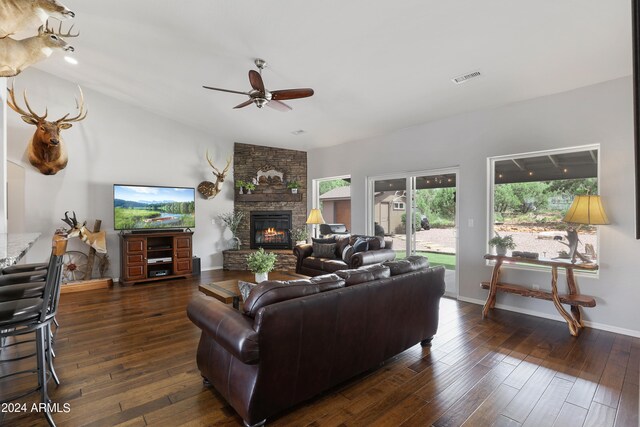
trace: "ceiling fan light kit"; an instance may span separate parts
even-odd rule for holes
[[[234,107],[234,109],[243,108],[251,104],[255,104],[259,109],[266,105],[280,111],[286,112],[292,109],[289,105],[285,104],[282,100],[289,100],[309,97],[313,95],[314,91],[310,88],[288,89],[272,91],[268,91],[265,87],[261,76],[262,70],[268,65],[263,59],[257,58],[253,62],[260,71],[250,70],[248,74],[249,80],[252,90],[248,92],[244,92],[219,88],[208,86],[202,86],[206,89],[245,95],[249,96],[250,99]]]

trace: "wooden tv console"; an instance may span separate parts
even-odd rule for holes
[[[121,269],[120,278],[120,284],[129,285],[136,283],[148,282],[171,278],[192,277],[192,238],[193,232],[173,231],[161,231],[163,232],[135,233],[120,234]]]

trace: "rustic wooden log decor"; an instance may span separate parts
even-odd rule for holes
[[[599,268],[597,264],[592,263],[574,264],[569,261],[525,258],[490,255],[484,255],[485,259],[495,261],[490,282],[482,282],[481,287],[490,291],[483,309],[483,319],[488,316],[490,309],[495,308],[497,292],[502,292],[540,299],[552,301],[560,314],[567,323],[572,336],[578,336],[583,325],[580,307],[596,307],[596,301],[592,296],[580,295],[573,270],[595,271]],[[522,285],[499,282],[501,268],[505,262],[551,267],[551,292],[531,289]],[[557,288],[558,268],[565,268],[566,274],[568,294],[559,294]],[[571,305],[569,313],[562,304]]]

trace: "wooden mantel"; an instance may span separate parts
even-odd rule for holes
[[[287,193],[269,193],[235,194],[235,202],[272,202],[276,201],[289,202],[298,202],[302,201],[302,193],[293,194],[289,192]]]

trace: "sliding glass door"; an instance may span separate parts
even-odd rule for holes
[[[369,191],[368,214],[368,222],[370,233],[392,239],[397,259],[403,259],[410,255],[420,255],[428,257],[431,265],[443,265],[447,270],[446,275],[447,291],[448,295],[457,295],[457,169],[444,169],[424,172],[369,177],[368,182]]]

